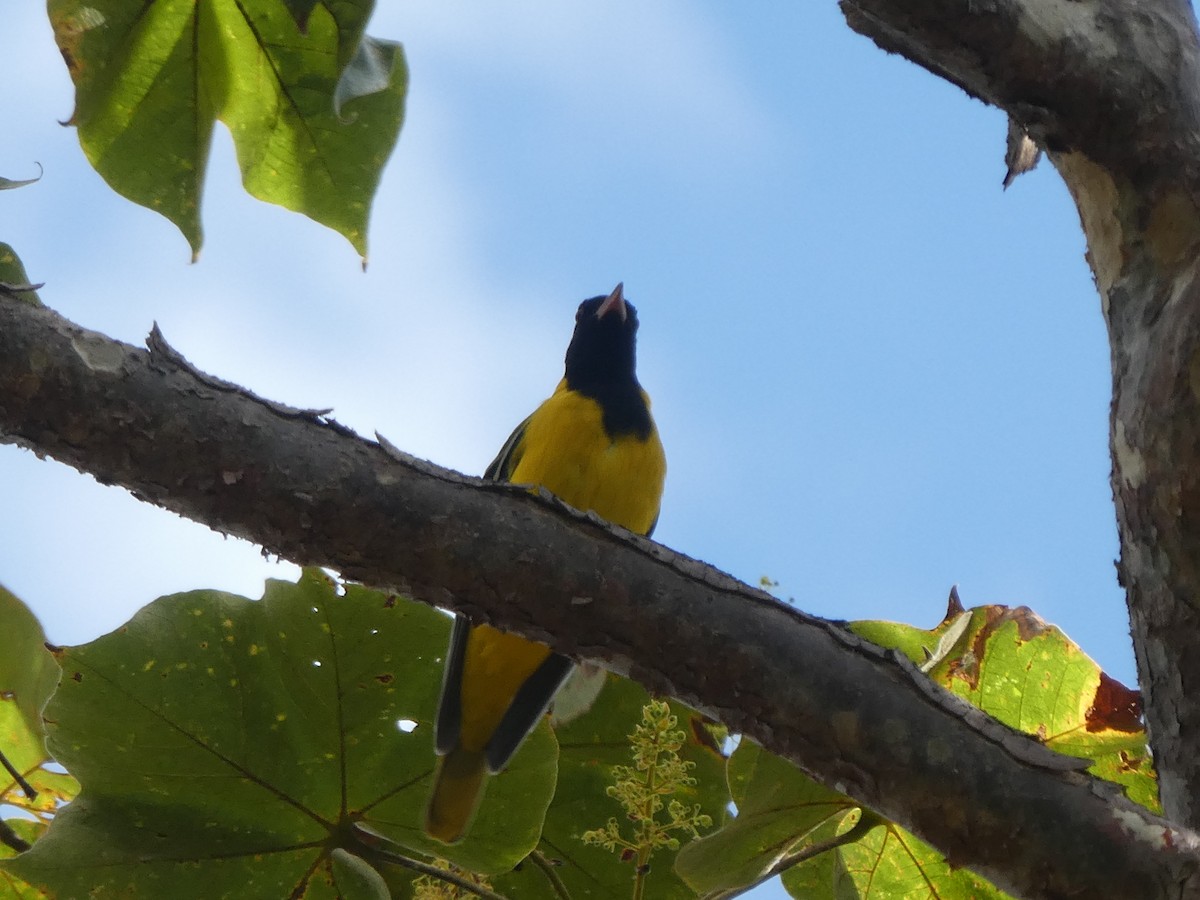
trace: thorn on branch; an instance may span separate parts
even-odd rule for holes
[[[380,447],[389,458],[397,462],[406,463],[411,463],[412,457],[406,453],[382,435],[378,430],[374,432],[377,441]]]
[[[946,613],[944,619],[951,619],[965,611],[958,590],[958,584],[953,584],[949,593]]]
[[[285,418],[319,421],[333,412],[333,408],[298,408],[261,397],[241,386],[201,371],[192,364],[178,351],[169,344],[155,321],[146,341],[147,347],[155,359],[188,374],[205,385],[223,392],[238,394],[265,406],[277,414]]]

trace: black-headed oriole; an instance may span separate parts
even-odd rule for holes
[[[588,510],[633,532],[649,535],[657,521],[665,474],[665,457],[647,397],[636,377],[635,340],[638,322],[635,308],[625,301],[620,283],[611,293],[584,301],[578,308],[574,333],[565,357],[565,374],[553,394],[516,428],[484,475],[491,480],[542,486],[577,509]],[[487,774],[500,772],[541,717],[574,664],[542,644],[483,625],[474,626],[460,614],[453,624],[435,728],[439,761],[425,820],[425,832],[444,843],[454,843],[465,834],[484,790]]]

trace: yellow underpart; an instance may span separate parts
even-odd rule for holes
[[[611,439],[603,429],[603,414],[597,402],[566,388],[565,379],[529,420],[517,453],[519,459],[509,478],[513,483],[540,485],[577,509],[593,511],[603,518],[637,533],[647,533],[658,514],[666,467],[665,457],[656,429],[644,441],[630,434]]]
[[[549,647],[484,625],[479,625],[471,630],[468,640],[462,679],[462,728],[459,739],[460,746],[469,751],[482,751],[498,726],[512,699],[522,685],[551,653]]]

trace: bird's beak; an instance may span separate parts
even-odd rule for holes
[[[601,319],[611,312],[616,311],[619,315],[621,322],[626,321],[627,315],[626,305],[623,293],[623,283],[618,283],[610,295],[608,295],[598,308],[596,312],[596,318]]]

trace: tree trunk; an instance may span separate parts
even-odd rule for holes
[[[1127,592],[1140,681],[1165,813],[1174,823],[1200,827],[1200,607],[1200,288],[1196,278],[1200,243],[1200,48],[1192,8],[1182,0],[842,0],[841,6],[851,27],[1005,111],[1043,147],[1066,183],[1078,207],[1110,337],[1114,395],[1111,417],[1112,480],[1121,542],[1120,579]]]

